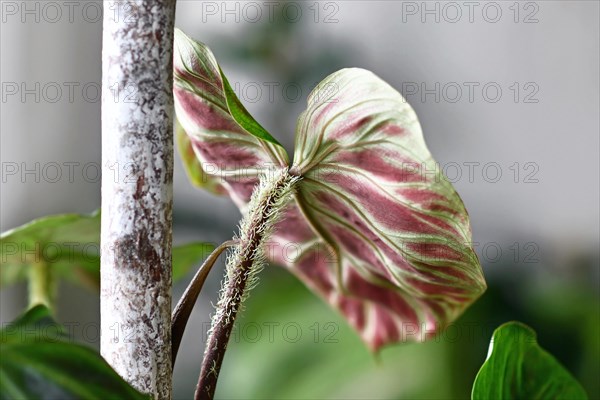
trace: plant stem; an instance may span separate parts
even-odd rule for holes
[[[30,267],[28,287],[29,295],[29,308],[39,304],[45,305],[47,307],[52,311],[54,306],[55,284],[51,270],[45,260],[35,261]]]
[[[240,233],[239,244],[232,256],[228,259],[227,273],[209,334],[195,396],[196,399],[209,400],[213,399],[218,377],[235,319],[249,291],[256,282],[256,275],[262,267],[265,259],[263,245],[270,234],[278,218],[288,201],[292,192],[294,184],[298,181],[297,177],[290,175],[287,170],[279,170],[272,176],[264,177],[254,192],[248,208],[248,212],[240,226]]]
[[[173,53],[175,0],[123,0],[104,2],[102,66],[102,170],[101,263],[101,354],[116,371],[137,390],[162,400],[171,398],[172,378],[171,349],[171,276],[173,156]]]
[[[223,251],[238,243],[234,240],[230,240],[223,243],[215,249],[206,259],[198,270],[176,306],[172,314],[172,363],[174,367],[179,347],[189,318],[206,279],[215,262]]]

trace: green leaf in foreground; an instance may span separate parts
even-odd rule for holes
[[[475,380],[472,392],[472,400],[485,399],[588,399],[585,391],[572,375],[550,354],[538,345],[535,331],[522,323],[514,322],[509,322],[496,329],[491,341],[487,359],[481,368]]]
[[[4,326],[0,333],[0,399],[32,399],[36,398],[55,399],[147,399],[149,398],[135,390],[118,375],[99,354],[88,348],[71,342],[63,327],[52,320],[48,309],[43,306],[36,306],[12,323]]]
[[[0,235],[0,287],[7,286],[27,278],[29,269],[33,266],[42,264],[49,267],[53,276],[67,279],[82,286],[100,289],[100,209],[90,214],[63,214],[43,217],[11,230],[5,232]],[[214,248],[213,244],[201,243],[190,243],[173,249],[173,281],[180,279],[211,252]]]

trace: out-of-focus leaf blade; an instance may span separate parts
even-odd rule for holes
[[[308,108],[298,120],[293,172],[303,177],[297,189],[296,202],[282,219],[273,239],[281,249],[274,252],[274,259],[287,266],[309,286],[340,311],[360,333],[366,343],[375,351],[387,343],[426,339],[451,322],[484,291],[486,286],[478,259],[471,245],[471,233],[468,216],[460,197],[438,169],[426,146],[415,112],[399,93],[369,71],[358,69],[344,69],[329,76],[309,95]]]
[[[0,286],[7,286],[27,278],[28,269],[35,263],[45,263],[51,268],[54,275],[71,281],[85,287],[99,289],[100,281],[100,258],[99,254],[100,238],[100,211],[98,210],[91,214],[65,214],[43,217],[11,230],[4,232],[0,237]],[[185,276],[194,265],[198,265],[214,248],[213,244],[196,242],[173,248],[173,283]]]
[[[35,342],[41,338],[36,332],[43,331],[45,340],[52,338],[53,341],[67,341],[68,337],[63,327],[54,321],[48,308],[42,305],[37,305],[30,309],[25,313],[20,316],[14,321],[8,324],[4,324],[2,330],[0,330],[0,344],[10,343],[14,344]]]
[[[306,289],[304,284],[276,268],[269,268],[262,273],[260,286],[248,300],[246,310],[238,320],[227,349],[227,361],[222,368],[215,398],[230,399],[459,399],[451,390],[454,384],[448,370],[453,367],[452,360],[447,349],[456,345],[445,340],[433,340],[423,344],[408,344],[387,349],[375,359],[366,348],[361,348],[361,342],[352,328],[337,314]],[[258,364],[252,369],[246,368],[260,358],[266,358],[270,362]]]
[[[487,358],[476,377],[472,392],[472,400],[486,399],[588,399],[585,391],[573,376],[550,354],[538,345],[535,331],[522,323],[510,322],[501,326],[494,331]]]
[[[215,248],[214,244],[207,243],[196,242],[178,246],[173,248],[173,273],[172,278],[173,282],[176,282],[183,278],[194,267],[198,267],[201,261],[208,257]]]
[[[210,50],[203,44],[193,40],[177,29],[175,37],[174,72],[174,88],[175,108],[178,120],[189,137],[191,148],[200,162],[200,169],[205,176],[211,177],[227,190],[238,206],[243,207],[248,201],[260,175],[276,167],[282,167],[288,165],[288,159],[284,149],[245,109],[231,88]],[[194,166],[195,175],[199,176],[198,166]],[[185,154],[190,154],[188,149]]]
[[[0,397],[4,399],[20,398],[69,399],[149,399],[127,384],[108,364],[102,357],[89,348],[72,343],[61,326],[53,321],[47,308],[43,306],[36,306],[12,324],[7,324],[0,332],[0,345],[1,349],[0,366]]]
[[[0,235],[0,286],[6,286],[26,278],[28,269],[32,264],[41,262],[51,265],[55,274],[85,285],[96,285],[99,280],[99,251],[100,229],[100,212],[98,210],[90,214],[65,214],[48,216],[37,219],[19,227],[5,232]]]

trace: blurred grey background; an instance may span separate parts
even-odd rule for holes
[[[482,306],[481,315],[505,315],[509,319],[524,319],[538,330],[538,336],[556,337],[547,343],[592,394],[600,395],[597,381],[592,378],[600,369],[598,329],[599,165],[599,5],[598,1],[472,2],[345,1],[270,2],[178,1],[177,27],[211,47],[239,97],[260,123],[291,150],[296,120],[311,89],[328,74],[342,67],[356,66],[370,69],[404,94],[418,114],[431,151],[464,200],[471,217],[475,241],[490,287],[490,303],[509,304],[500,311]],[[92,211],[100,206],[100,109],[102,2],[2,1],[1,52],[1,160],[0,229],[4,231],[46,214]],[[332,398],[463,397],[474,375],[463,377],[463,386],[450,382],[443,372],[461,367],[450,343],[440,350],[438,344],[384,350],[382,366],[372,360],[344,324],[328,307],[301,291],[298,311],[269,314],[270,304],[286,304],[284,284],[298,285],[285,275],[268,269],[255,294],[266,308],[245,315],[247,321],[291,321],[304,315],[299,309],[313,310],[324,321],[340,321],[340,341],[356,347],[311,346],[309,354],[328,354],[327,360],[305,359],[290,340],[282,340],[279,347],[260,346],[242,338],[226,361],[218,395],[224,398]],[[175,185],[175,243],[198,240],[220,243],[233,235],[240,215],[229,199],[217,197],[191,187],[176,156]],[[195,385],[206,326],[219,285],[221,270],[212,273],[184,340],[176,371],[175,398],[189,398]],[[99,310],[97,294],[64,283],[60,291],[59,319],[97,326]],[[24,285],[1,291],[1,321],[12,320],[26,304]],[[344,355],[356,351],[366,366],[327,386],[317,376],[325,364],[330,370],[320,373],[337,375],[335,368],[345,368]],[[415,361],[416,368],[430,368],[423,358],[430,353],[445,359],[447,370],[422,371],[423,377],[396,359]],[[489,337],[483,335],[473,356],[473,365],[481,365]],[[78,332],[80,338],[97,347],[97,332]],[[290,364],[288,375],[274,375],[274,366]],[[174,286],[175,299],[183,292],[185,281]],[[271,301],[268,294],[279,290],[285,296]],[[441,383],[433,389],[427,382],[435,377]],[[305,336],[314,321],[305,318]],[[306,370],[300,377],[306,386],[290,381]],[[578,300],[570,304],[567,293],[574,293]]]

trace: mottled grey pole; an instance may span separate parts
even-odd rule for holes
[[[175,0],[145,0],[141,1],[104,1],[102,72],[102,170],[101,297],[101,353],[116,371],[137,389],[159,399],[171,399],[171,253],[172,231],[173,123],[172,71]]]

